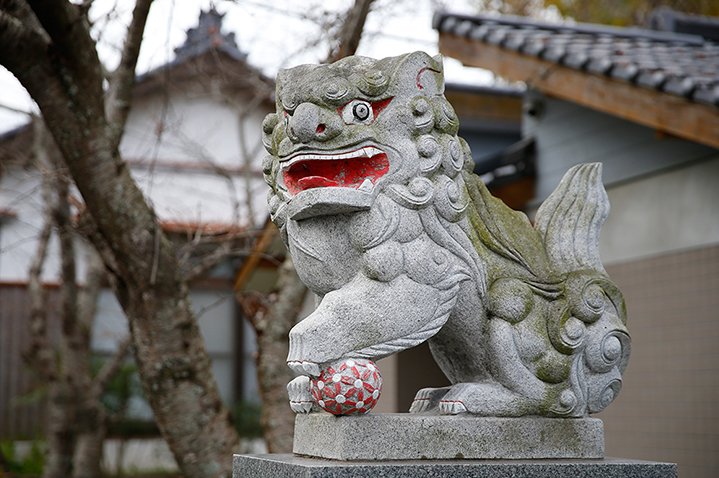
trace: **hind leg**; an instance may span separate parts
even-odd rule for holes
[[[409,410],[410,413],[420,413],[429,411],[437,408],[442,397],[449,391],[451,387],[442,387],[440,388],[425,388],[418,391]]]
[[[491,416],[514,417],[532,414],[539,404],[508,389],[497,383],[460,383],[452,386],[440,399],[438,405],[440,414],[453,415],[465,413],[481,416]]]

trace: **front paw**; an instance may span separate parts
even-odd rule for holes
[[[310,381],[309,377],[303,375],[295,378],[287,384],[287,389],[291,408],[294,413],[309,413],[312,409],[314,402],[310,392]]]
[[[302,375],[306,375],[310,377],[316,377],[320,375],[321,371],[319,365],[313,362],[301,361],[288,361],[287,363],[289,368],[297,374]]]

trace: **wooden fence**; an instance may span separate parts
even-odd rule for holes
[[[30,342],[29,320],[30,310],[29,298],[26,284],[0,284],[0,440],[11,439],[28,439],[41,437],[44,420],[44,394],[42,385],[25,361],[23,357],[27,352]],[[57,291],[50,288],[49,295],[48,325],[52,330],[57,324],[56,316]]]

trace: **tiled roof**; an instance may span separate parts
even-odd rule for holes
[[[194,56],[197,56],[213,49],[220,50],[226,53],[235,59],[243,61],[247,59],[247,54],[239,50],[236,42],[234,33],[222,33],[222,20],[225,14],[221,14],[213,8],[207,11],[201,11],[198,26],[188,29],[185,42],[174,50],[176,54],[176,61],[182,61]]]
[[[477,42],[489,44],[578,70],[636,84],[642,87],[684,97],[692,101],[719,107],[719,43],[706,40],[699,36],[634,28],[622,28],[588,24],[547,23],[530,20],[522,17],[477,15],[470,16],[447,13],[437,13],[434,19],[434,27],[441,33],[459,36]]]

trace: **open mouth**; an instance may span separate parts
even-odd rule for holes
[[[330,187],[343,187],[371,191],[376,181],[389,171],[389,162],[386,153],[373,146],[366,146],[353,151],[342,153],[307,153],[294,156],[287,166],[283,167],[283,179],[288,191],[294,195],[302,191],[315,188]]]

